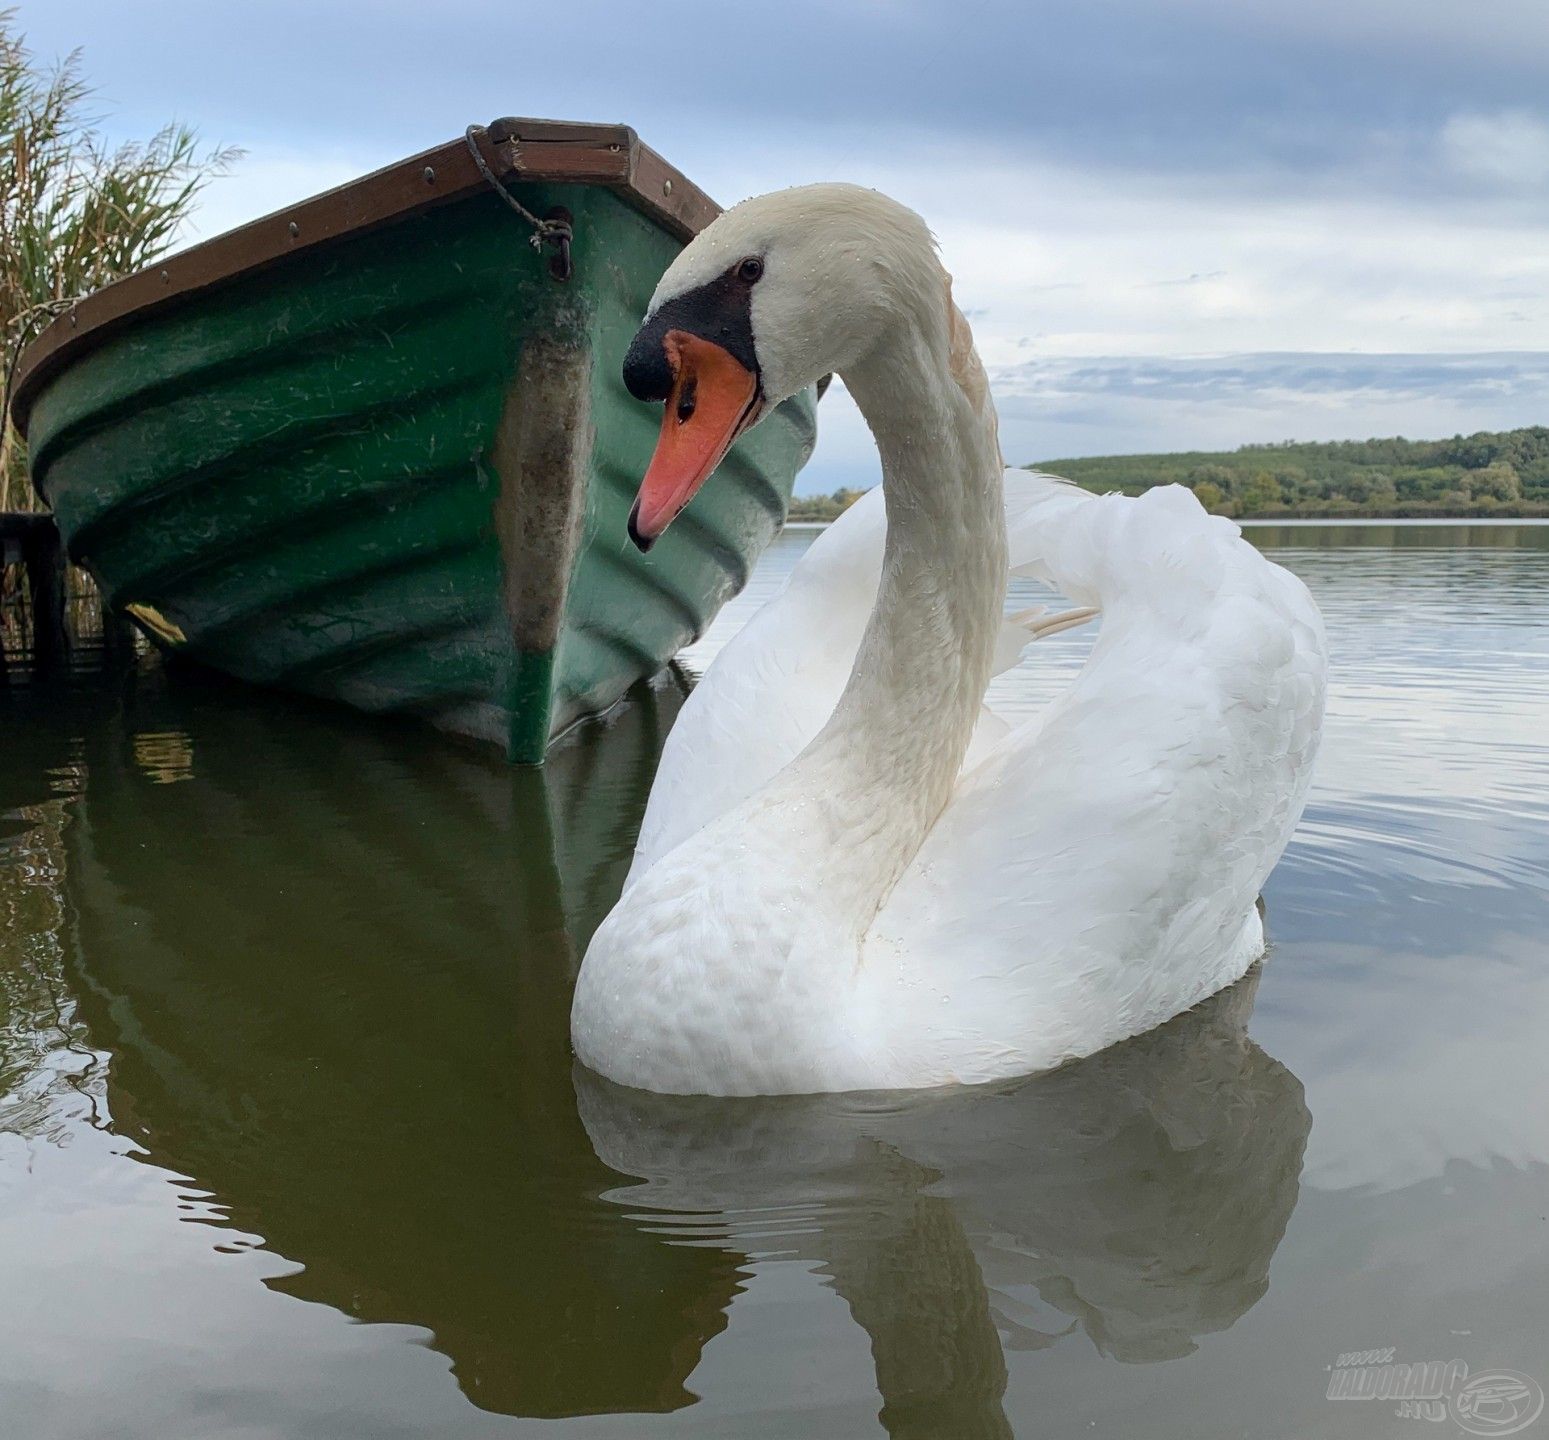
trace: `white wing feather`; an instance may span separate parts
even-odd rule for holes
[[[1102,632],[1072,687],[971,769],[867,935],[862,968],[876,1041],[909,1036],[912,1068],[920,1068],[922,1047],[941,1053],[938,1080],[974,1080],[1044,1068],[1146,1030],[1240,977],[1264,948],[1255,899],[1302,813],[1321,721],[1326,669],[1321,617],[1302,583],[1253,549],[1230,521],[1209,517],[1181,486],[1101,499],[1047,482],[1044,500],[1023,510],[1013,536],[1013,564],[1103,611]]]
[[[816,539],[794,567],[784,587],[727,643],[686,701],[664,748],[626,887],[651,864],[716,817],[759,790],[809,743],[832,713],[852,669],[879,583],[887,525],[881,487],[868,493]],[[1003,628],[995,660],[995,674],[1012,667],[1031,638],[1023,626],[1008,622]],[[987,708],[982,712],[968,758],[971,764],[1008,733],[1010,727]],[[1031,495],[1024,472],[1009,472],[1008,486],[1026,505]],[[1022,508],[1008,498],[1008,519]]]

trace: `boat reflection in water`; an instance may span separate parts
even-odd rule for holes
[[[678,689],[662,684],[554,751],[545,772],[517,771],[436,742],[216,690],[129,697],[117,726],[91,726],[76,817],[66,829],[66,885],[75,920],[68,975],[93,1042],[109,1053],[108,1107],[150,1162],[196,1181],[231,1225],[302,1267],[269,1284],[361,1319],[425,1326],[470,1400],[488,1411],[527,1416],[674,1410],[695,1400],[689,1378],[761,1254],[778,1251],[827,1276],[871,1341],[884,1422],[892,1434],[1009,1435],[1001,1409],[1008,1349],[1042,1348],[1077,1330],[1120,1361],[1156,1361],[1183,1354],[1254,1305],[1294,1204],[1309,1119],[1299,1082],[1245,1036],[1257,975],[1158,1031],[1047,1076],[983,1089],[922,1094],[723,1101],[650,1096],[613,1086],[571,1064],[567,1031],[569,992],[584,943],[616,895]]]

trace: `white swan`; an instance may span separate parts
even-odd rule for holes
[[[633,393],[667,402],[661,438],[630,523],[636,542],[649,547],[711,472],[733,439],[775,404],[833,370],[841,374],[877,438],[885,484],[813,544],[782,591],[724,650],[687,703],[663,754],[626,891],[594,936],[577,979],[571,1031],[579,1059],[615,1081],[655,1091],[739,1094],[920,1087],[1003,1078],[1050,1067],[1153,1027],[1241,977],[1265,947],[1255,899],[1301,814],[1321,722],[1326,667],[1321,619],[1306,589],[1178,487],[1097,499],[1049,477],[1003,471],[985,376],[924,222],[899,204],[857,187],[821,184],[746,201],[710,225],[667,270],[624,366]],[[1102,608],[1102,632],[1072,687],[1041,714],[1014,728],[982,709],[988,678],[1009,656],[1003,612],[1009,567],[1050,581],[1080,605]]]

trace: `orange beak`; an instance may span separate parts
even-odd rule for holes
[[[758,378],[720,345],[682,330],[670,330],[662,342],[675,379],[665,403],[662,425],[653,457],[643,479],[629,519],[629,535],[640,550],[647,552],[717,467],[734,441],[757,420],[760,411]]]

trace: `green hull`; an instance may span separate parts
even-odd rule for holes
[[[134,615],[158,644],[246,680],[343,701],[366,711],[405,714],[498,744],[516,761],[539,762],[549,741],[581,716],[604,709],[703,630],[783,523],[793,479],[814,445],[815,400],[791,400],[739,442],[716,476],[648,557],[627,544],[626,516],[653,446],[660,411],[632,400],[620,381],[621,359],[659,277],[682,241],[611,188],[587,183],[527,183],[515,192],[537,214],[561,205],[574,216],[573,277],[556,282],[520,220],[488,189],[234,277],[179,306],[131,317],[91,349],[54,367],[29,396],[28,447],[36,484],[52,506],[73,557],[96,576],[109,603]]]

